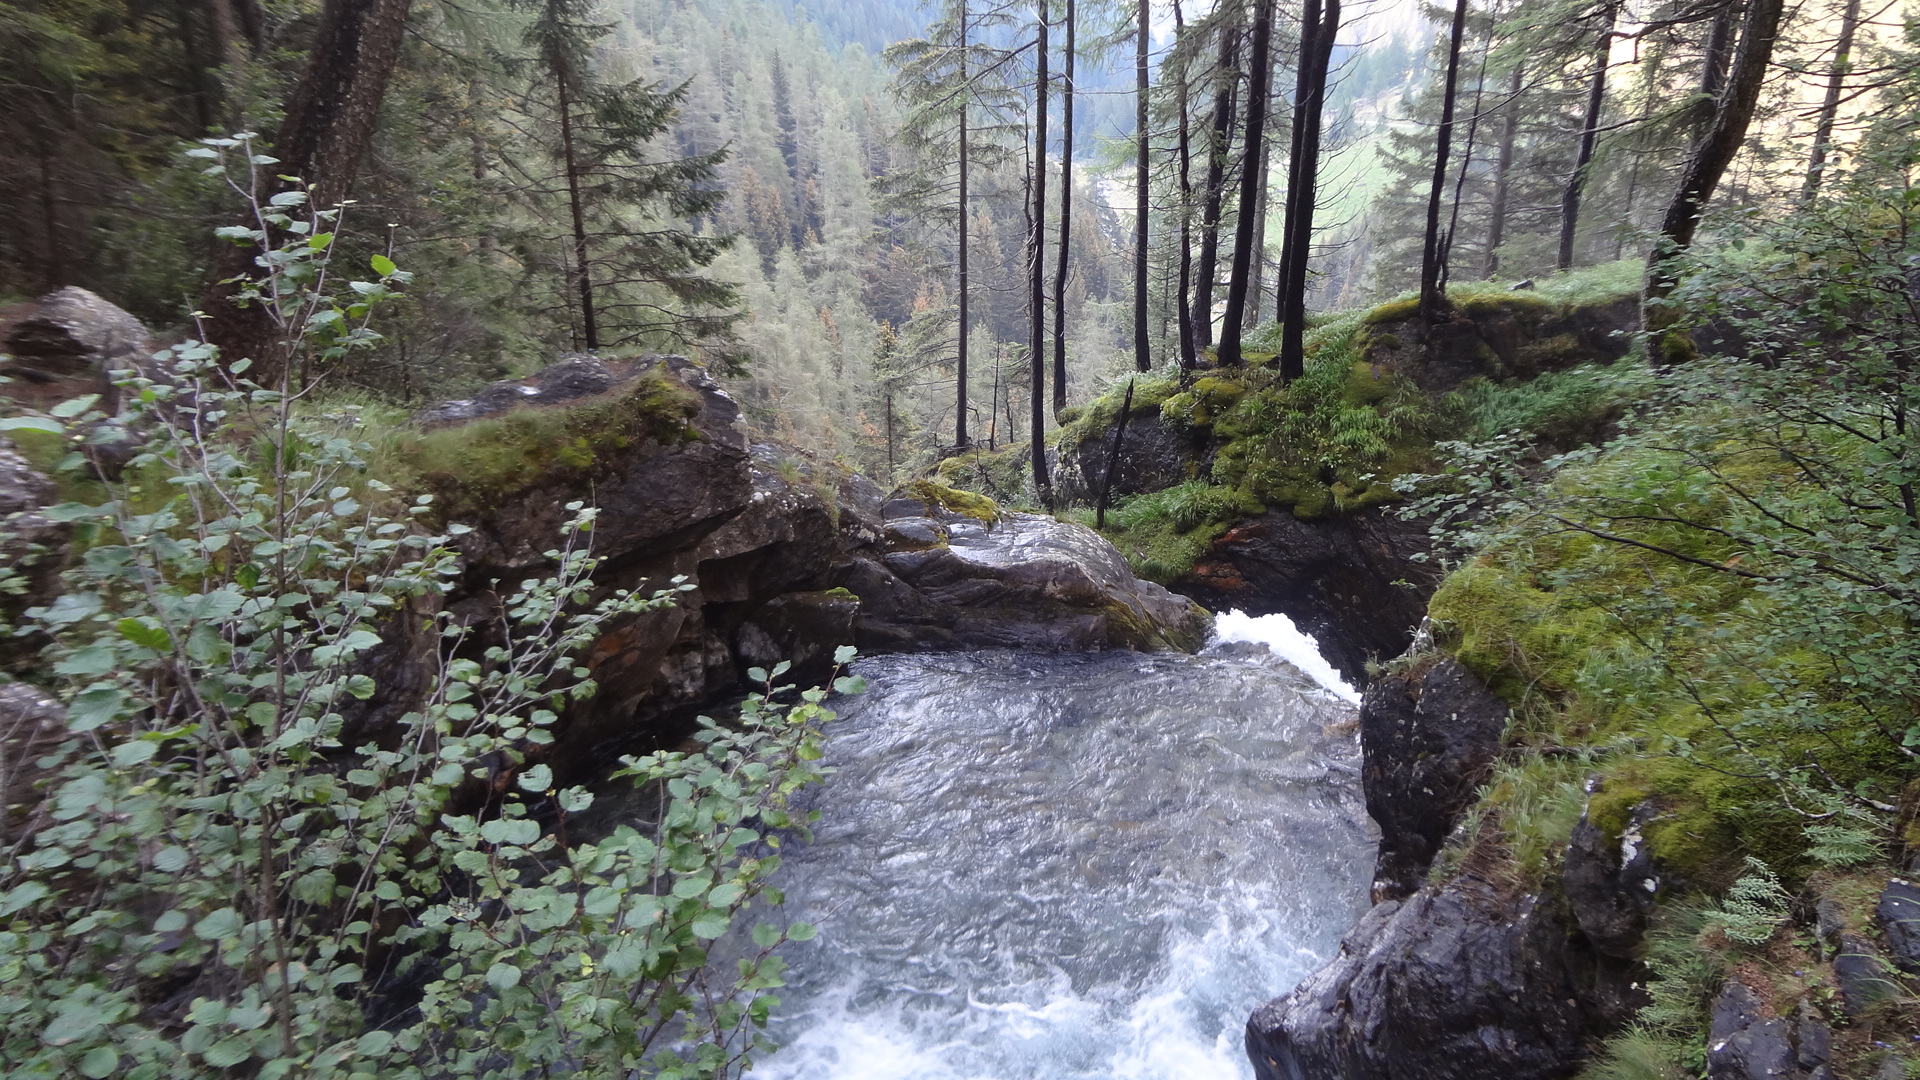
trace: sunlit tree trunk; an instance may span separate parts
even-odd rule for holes
[[[1247,96],[1245,137],[1242,148],[1239,210],[1218,357],[1221,366],[1241,365],[1241,338],[1244,314],[1249,294],[1252,261],[1259,238],[1255,235],[1261,174],[1259,159],[1264,143],[1264,130],[1270,87],[1273,0],[1257,0],[1250,47],[1252,53]]]

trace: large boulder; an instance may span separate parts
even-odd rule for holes
[[[1342,943],[1338,956],[1288,995],[1260,1007],[1249,1020],[1245,1042],[1259,1080],[1553,1080],[1577,1074],[1599,1046],[1644,1004],[1641,967],[1597,953],[1542,897],[1470,875],[1374,906]]]
[[[1895,878],[1888,883],[1876,906],[1876,913],[1883,929],[1891,962],[1901,970],[1911,975],[1920,975],[1920,887],[1905,879]]]
[[[1375,901],[1402,898],[1419,889],[1431,864],[1490,771],[1510,717],[1510,707],[1463,666],[1437,652],[1412,653],[1397,670],[1374,682],[1363,695],[1360,720],[1364,759],[1362,777],[1367,810],[1381,829],[1373,889]]]
[[[1649,916],[1662,883],[1643,831],[1660,813],[1651,800],[1634,808],[1620,836],[1612,838],[1584,812],[1573,830],[1561,869],[1561,885],[1574,920],[1593,947],[1605,955],[1625,960],[1637,958],[1647,929]]]
[[[42,297],[29,315],[17,322],[4,343],[15,360],[9,371],[33,382],[86,378],[116,370],[135,368],[144,361],[150,348],[147,330],[135,317],[86,289],[69,286]]]
[[[861,599],[856,642],[868,652],[993,647],[1062,650],[1114,648],[1195,651],[1205,640],[1211,617],[1192,601],[1134,577],[1125,558],[1102,536],[1083,526],[1033,514],[955,510],[938,504],[908,499],[887,503],[883,542],[842,570],[838,583]]]

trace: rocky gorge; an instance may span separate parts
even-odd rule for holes
[[[1533,706],[1465,648],[1454,624],[1421,634],[1423,617],[1460,611],[1430,600],[1441,583],[1423,523],[1399,521],[1378,504],[1305,511],[1298,503],[1235,515],[1168,588],[1139,578],[1124,552],[1093,529],[1050,516],[1006,510],[989,498],[930,479],[885,493],[864,477],[750,433],[732,400],[702,366],[677,355],[621,358],[568,356],[540,372],[417,412],[397,444],[407,488],[435,495],[435,526],[460,525],[461,577],[414,616],[444,610],[470,626],[497,621],[504,583],[542,572],[568,502],[600,507],[592,536],[597,592],[680,588],[675,605],[610,626],[584,655],[600,691],[562,716],[553,743],[528,757],[563,780],[588,776],[637,739],[671,739],[689,714],[742,691],[750,670],[789,660],[802,681],[826,677],[839,644],[873,654],[984,650],[1194,652],[1206,641],[1209,608],[1284,612],[1321,641],[1330,661],[1366,690],[1358,719],[1361,794],[1380,835],[1367,910],[1326,965],[1251,1015],[1245,1051],[1260,1080],[1575,1077],[1650,1004],[1648,954],[1661,902],[1702,885],[1697,866],[1674,864],[1649,840],[1676,812],[1660,794],[1586,777],[1576,821],[1539,867],[1522,867],[1484,804],[1497,770],[1519,755],[1579,757],[1574,747],[1539,746],[1515,711]],[[1795,898],[1794,919],[1808,928],[1806,985],[1784,986],[1745,969],[1715,976],[1704,1068],[1711,1080],[1850,1076],[1872,1055],[1849,1043],[1849,1019],[1882,1015],[1907,997],[1920,966],[1920,895],[1904,877],[1814,881]],[[48,513],[59,487],[15,447],[0,448],[0,513],[20,587],[0,598],[9,613],[54,599],[73,540]],[[107,312],[105,332],[83,316],[105,302],[68,295],[12,347],[35,360],[37,394],[104,388],[104,373],[128,355],[126,324]],[[1180,484],[1224,447],[1189,423],[1132,425],[1115,475],[1131,495]],[[349,736],[374,739],[416,700],[415,657],[436,644],[403,618],[386,627],[364,663],[380,689],[348,712]],[[1,785],[11,807],[29,803],[35,753],[61,721],[58,705],[24,681],[0,684]],[[1455,367],[1495,364],[1551,371],[1557,360],[1526,336],[1554,329],[1555,348],[1612,350],[1614,341],[1589,323],[1557,319],[1516,329],[1497,320]],[[1380,319],[1365,365],[1412,366]],[[1097,441],[1059,451],[1089,476]],[[1443,392],[1468,376],[1457,371],[1428,389]],[[31,675],[18,650],[6,662]]]

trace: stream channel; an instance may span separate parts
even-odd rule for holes
[[[809,799],[822,815],[812,845],[788,847],[779,882],[788,896],[783,918],[816,923],[818,938],[786,947],[789,983],[770,1033],[782,1048],[757,1063],[753,1076],[781,1080],[1066,1080],[1091,1077],[1196,1080],[1251,1076],[1241,1039],[1248,1012],[1320,966],[1364,908],[1375,840],[1360,800],[1354,704],[1252,645],[1214,646],[1211,656],[989,652],[878,657],[858,663],[871,689],[839,703],[824,762],[837,770]],[[1308,668],[1321,659],[1288,625],[1273,627]],[[1221,621],[1224,637],[1259,638],[1267,620]]]

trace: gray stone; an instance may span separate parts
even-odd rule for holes
[[[1833,972],[1840,989],[1843,1007],[1848,1016],[1860,1016],[1876,1005],[1899,996],[1900,990],[1893,970],[1870,940],[1851,933],[1841,933],[1838,950],[1832,961]]]
[[[1621,837],[1609,837],[1583,813],[1572,834],[1561,872],[1562,889],[1578,925],[1597,951],[1618,959],[1636,958],[1660,884],[1643,831],[1658,813],[1653,805],[1644,802],[1633,810]]]
[[[1713,1005],[1708,1040],[1708,1080],[1832,1080],[1830,1061],[1831,1033],[1806,1001],[1799,1002],[1792,1019],[1773,1015],[1755,990],[1735,978],[1724,984]]]
[[[1911,882],[1897,878],[1890,881],[1879,899],[1876,911],[1885,934],[1890,959],[1901,971],[1920,976],[1920,888]]]
[[[1363,784],[1368,811],[1382,830],[1373,886],[1375,900],[1404,897],[1419,887],[1432,863],[1491,768],[1511,713],[1508,705],[1455,660],[1430,652],[1395,674],[1377,680],[1363,695],[1360,720],[1364,753]]]
[[[26,609],[48,603],[61,591],[60,574],[69,559],[70,527],[41,512],[57,499],[53,480],[33,469],[10,441],[0,436],[0,563],[17,573],[25,584],[20,592],[0,591],[0,620],[15,622]],[[37,650],[44,640],[37,637],[20,638],[0,636],[0,661],[8,662]]]
[[[493,382],[470,399],[443,401],[416,413],[413,422],[424,427],[441,427],[499,414],[523,407],[563,404],[604,393],[668,359],[657,355],[644,356],[630,365],[631,370],[619,374],[605,361],[593,356],[572,354],[526,378]]]
[[[33,313],[17,323],[4,344],[15,359],[11,372],[35,381],[91,376],[140,366],[150,348],[146,328],[130,314],[88,290],[70,286],[41,297]]]
[[[36,786],[50,775],[37,763],[54,750],[66,734],[66,712],[52,696],[22,682],[0,682],[0,843],[13,844],[36,824],[42,796]]]

